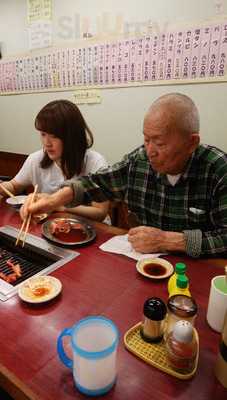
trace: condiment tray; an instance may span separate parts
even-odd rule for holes
[[[140,358],[147,363],[171,375],[183,380],[190,379],[195,373],[197,368],[199,355],[199,340],[197,332],[194,327],[194,332],[196,340],[198,344],[198,350],[194,369],[189,373],[181,373],[174,370],[172,368],[169,364],[167,358],[165,345],[163,340],[159,343],[147,343],[142,339],[140,334],[141,322],[140,322],[127,331],[124,336],[124,343],[126,348],[135,355]]]

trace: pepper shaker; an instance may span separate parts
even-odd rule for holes
[[[153,297],[146,300],[144,304],[143,310],[144,318],[141,328],[140,333],[142,338],[147,342],[157,342],[161,341],[163,336],[164,330],[164,322],[167,310],[164,302],[159,298],[157,297]]]

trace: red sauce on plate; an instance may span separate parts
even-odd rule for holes
[[[157,263],[146,263],[143,268],[144,272],[148,274],[148,275],[155,276],[160,276],[165,275],[166,272],[166,268],[163,266]]]
[[[67,233],[61,232],[54,234],[55,237],[62,242],[71,243],[81,242],[87,239],[87,234],[84,230],[80,229],[71,229],[71,231]]]
[[[35,296],[40,297],[46,295],[50,292],[50,289],[46,287],[38,287],[34,289],[33,288],[32,292]]]

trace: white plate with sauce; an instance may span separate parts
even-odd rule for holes
[[[22,300],[29,303],[33,303],[37,304],[42,303],[49,301],[58,296],[62,289],[62,285],[59,279],[52,276],[38,276],[36,277],[30,278],[20,287],[18,291],[18,295],[20,298]]]
[[[144,276],[153,279],[164,279],[170,276],[174,271],[174,269],[171,263],[164,259],[160,258],[146,258],[137,262],[136,267],[137,271]]]

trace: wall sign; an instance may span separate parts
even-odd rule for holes
[[[69,90],[76,88],[118,87],[138,85],[189,83],[220,81],[227,81],[226,61],[227,53],[227,22],[221,22],[193,27],[180,30],[162,32],[148,36],[115,40],[109,40],[105,42],[87,42],[82,46],[57,49],[50,48],[36,54],[0,60],[0,95],[48,91]]]

